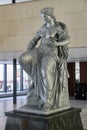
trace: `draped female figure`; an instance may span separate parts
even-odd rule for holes
[[[19,58],[19,63],[32,79],[32,84],[29,88],[29,91],[27,97],[27,104],[31,107],[35,107],[35,108],[48,111],[49,110],[60,108],[69,106],[68,91],[68,77],[67,64],[68,50],[69,38],[66,26],[64,23],[56,21],[56,19],[54,15],[54,11],[53,8],[49,7],[48,7],[41,10],[41,15],[45,22],[37,32],[35,36],[33,38],[29,43],[27,47],[27,51],[22,54]],[[36,47],[36,46],[40,40],[40,44],[39,47]]]

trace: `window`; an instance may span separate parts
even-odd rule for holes
[[[31,0],[15,0],[15,3],[25,2],[29,1],[33,1]]]
[[[28,90],[29,82],[28,83],[29,79],[28,75],[24,70],[23,72],[23,90]]]
[[[13,64],[11,63],[9,64],[0,64],[0,92],[13,92]],[[23,69],[21,71],[21,67],[18,63],[16,67],[17,67],[16,79],[17,81],[16,86],[17,84],[17,91],[27,91],[29,87],[29,86],[31,83],[31,79],[28,75]]]
[[[34,0],[0,0],[0,5],[8,4],[17,3],[30,1],[36,1]]]
[[[13,91],[13,65],[7,65],[7,92],[12,91]]]
[[[12,2],[12,0],[0,0],[0,5],[9,4],[13,3]]]
[[[20,91],[20,65],[17,65],[17,91]]]
[[[80,64],[81,63],[77,62],[75,64],[75,75],[76,81],[80,82]]]
[[[4,73],[3,69],[3,65],[1,63],[0,65],[0,92],[3,92],[4,90],[4,86],[3,75],[4,77],[3,73]]]

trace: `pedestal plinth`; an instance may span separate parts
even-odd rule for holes
[[[83,128],[80,116],[81,109],[77,108],[70,108],[70,109],[58,112],[54,114],[46,115],[37,114],[29,113],[18,112],[17,110],[8,112],[5,113],[6,117],[7,115],[7,120],[5,130],[83,130]]]

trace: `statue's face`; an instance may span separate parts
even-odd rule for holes
[[[44,14],[41,14],[43,19],[44,19],[45,22],[50,23],[52,18],[48,15]]]

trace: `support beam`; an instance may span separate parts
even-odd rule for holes
[[[20,90],[23,91],[23,69],[20,65]]]
[[[17,91],[16,93],[17,89],[17,85],[16,74],[17,69],[16,66],[16,59],[13,59],[13,104],[16,104],[16,97]]]
[[[3,77],[4,81],[4,92],[7,92],[7,64],[4,64],[3,69],[4,73]]]
[[[12,3],[16,3],[16,1],[14,0],[12,0]]]

